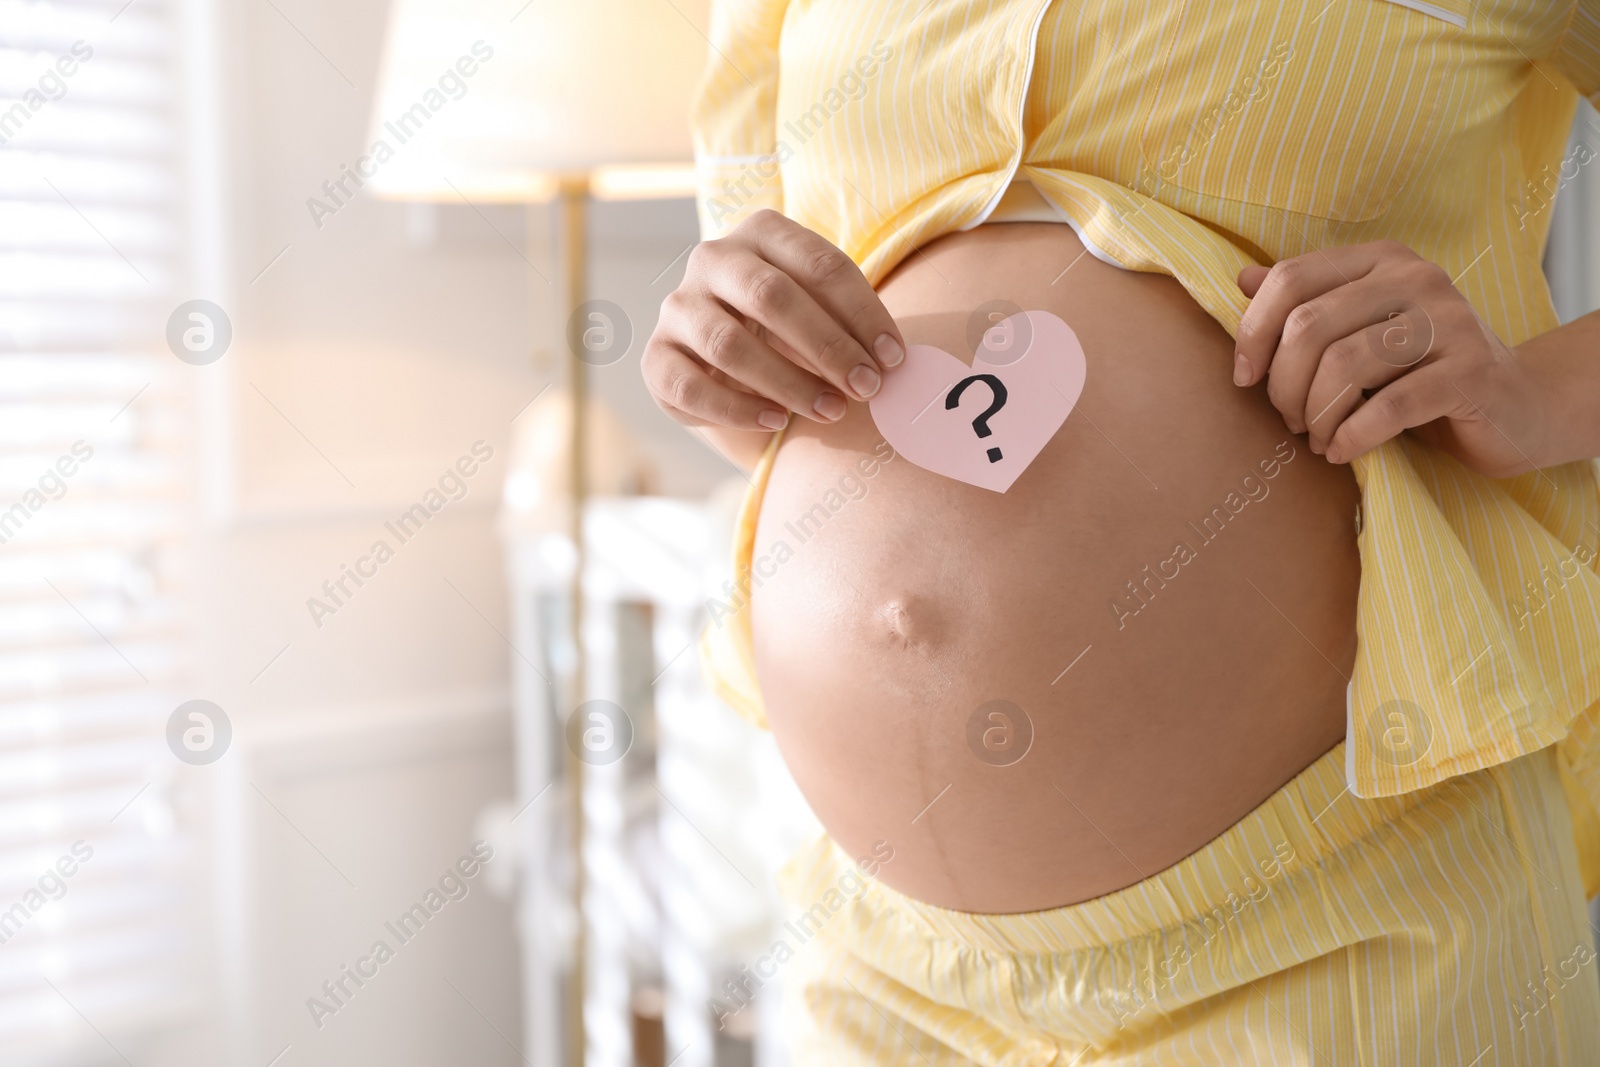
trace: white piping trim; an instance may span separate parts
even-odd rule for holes
[[[960,227],[960,231],[972,230],[985,223],[998,205],[1011,183],[1009,178],[993,196],[984,207],[977,217]],[[1020,151],[1018,158],[1020,163]],[[1013,175],[1015,171],[1013,167]]]
[[[1083,229],[1076,221],[1066,215],[1063,210],[1046,196],[1045,197],[1062,217],[1062,221],[1069,225],[1085,248],[1093,257],[1111,266],[1123,270],[1131,269],[1115,259],[1108,253],[1098,247],[1088,238]]]
[[[1029,35],[1029,47],[1018,105],[1016,124],[1019,130],[1024,126],[1028,94],[1037,54],[1037,37],[1044,16],[1050,5],[1051,0],[1044,0],[1035,13]],[[1005,180],[977,217],[961,227],[960,231],[971,230],[984,223],[997,205],[1014,178],[1021,163],[1024,147],[1020,140]]]
[[[1386,0],[1386,1],[1450,23],[1461,29],[1466,27],[1466,17],[1421,0]]]
[[[1064,223],[1072,229],[1085,249],[1098,260],[1110,266],[1123,270],[1131,269],[1094,244],[1087,236],[1082,226],[1030,179],[1021,179],[1032,184],[1042,198],[1050,207],[1055,217],[1049,220],[1015,219],[1005,219],[995,224],[1005,224],[1013,222],[1035,221]],[[974,227],[962,227],[963,231]]]

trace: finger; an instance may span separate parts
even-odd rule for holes
[[[1411,313],[1394,313],[1390,317],[1336,341],[1324,351],[1307,394],[1305,408],[1309,446],[1314,453],[1324,453],[1341,423],[1363,402],[1364,392],[1384,386],[1412,370],[1432,347],[1431,329],[1425,341],[1409,328]],[[1396,341],[1396,336],[1405,333],[1408,341]],[[1412,350],[1421,354],[1413,359]]]
[[[1269,272],[1267,267],[1252,264],[1242,269],[1238,276],[1238,285],[1246,297],[1253,298],[1256,294]]]
[[[1442,417],[1463,416],[1470,411],[1470,405],[1454,386],[1454,373],[1449,367],[1436,362],[1404,375],[1378,392],[1355,410],[1338,428],[1326,452],[1329,462],[1345,463],[1394,437],[1406,429],[1423,425]]]
[[[745,325],[719,305],[713,304],[709,310],[704,310],[687,325],[682,343],[708,365],[719,370],[757,394],[820,422],[833,422],[844,413],[845,399],[827,383],[811,374],[751,332]]]
[[[817,233],[775,214],[777,223],[753,229],[759,252],[770,262],[794,278],[850,333],[866,352],[872,352],[880,367],[897,366],[905,357],[905,339],[890,314],[853,259]]]
[[[1327,351],[1340,340],[1383,321],[1387,313],[1402,306],[1376,275],[1369,275],[1330,290],[1291,309],[1268,368],[1268,395],[1292,432],[1306,432],[1309,418],[1309,391]]]
[[[872,397],[881,385],[881,369],[858,341],[785,270],[744,249],[733,249],[734,254],[714,262],[699,276],[705,293],[757,323],[799,355],[804,366],[845,395],[859,401]],[[809,402],[800,409],[810,411]]]
[[[1393,254],[1380,243],[1316,251],[1281,261],[1272,267],[1258,288],[1240,322],[1237,333],[1235,384],[1252,385],[1266,374],[1290,314],[1295,308],[1341,285],[1345,285],[1369,273],[1381,254]]]
[[[783,428],[790,416],[769,400],[737,389],[715,380],[704,365],[676,345],[662,344],[655,357],[647,363],[651,392],[661,407],[680,421],[692,424],[697,422],[748,430],[774,430]]]

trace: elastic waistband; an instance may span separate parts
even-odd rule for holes
[[[883,935],[898,926],[903,933],[946,940],[981,951],[1021,955],[1064,952],[1105,947],[1198,921],[1260,892],[1263,886],[1274,888],[1331,855],[1380,833],[1408,812],[1440,799],[1441,791],[1491,789],[1482,772],[1413,793],[1379,799],[1359,799],[1349,792],[1344,776],[1344,742],[1340,743],[1221,835],[1176,865],[1124,889],[1074,905],[1031,913],[991,914],[956,912],[916,901],[874,880],[849,905],[851,926]],[[792,860],[782,876],[784,895],[794,902],[822,900],[856,869],[854,862],[830,839],[824,838]]]

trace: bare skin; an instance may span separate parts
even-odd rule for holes
[[[1442,270],[1395,241],[1324,249],[1239,274],[1249,304],[1234,343],[1170,278],[1119,271],[1088,257],[1067,226],[1000,224],[942,238],[911,255],[875,292],[839,249],[793,221],[765,210],[696,249],[644,352],[643,375],[659,405],[739,466],[751,468],[779,424],[790,423],[760,516],[754,602],[757,667],[771,723],[798,782],[831,834],[854,854],[881,839],[897,850],[880,877],[910,896],[955,909],[996,914],[1067,905],[1135,883],[1201,848],[1343,736],[1345,682],[1354,658],[1356,484],[1345,463],[1408,429],[1478,472],[1499,478],[1600,453],[1600,312],[1509,348],[1479,319]],[[1084,342],[1089,380],[1073,416],[1004,497],[891,460],[863,402],[902,359],[905,344],[934,343],[970,362],[969,314],[995,298],[1062,316]],[[1004,767],[968,736],[973,713],[994,699],[1013,702],[1033,729],[1025,757]],[[1239,511],[1216,536],[1194,527],[1221,504]],[[1179,540],[1194,556],[1174,564]]]
[[[1078,334],[1088,358],[1088,383],[1073,415],[1006,495],[951,481],[896,458],[861,478],[860,460],[884,449],[865,404],[854,401],[838,423],[794,422],[779,451],[759,523],[756,558],[794,551],[753,594],[757,669],[774,734],[798,783],[829,832],[852,854],[886,839],[897,853],[880,877],[914,898],[966,912],[1020,912],[1074,903],[1132,884],[1198,850],[1343,737],[1345,684],[1355,655],[1356,487],[1349,471],[1313,456],[1261,393],[1232,386],[1233,342],[1172,279],[1117,270],[1087,256],[1067,226],[1011,223],[943,237],[906,261],[878,290],[909,344],[934,343],[970,362],[970,311],[995,298],[1060,315]],[[968,721],[979,706],[1000,698],[1021,707],[1033,725],[1033,743],[1019,763],[997,767],[968,748]],[[1119,617],[1109,602],[1141,607],[1124,586],[1171,557],[1179,540],[1195,551],[1171,581],[1147,583],[1143,608]],[[853,472],[866,492],[797,536],[799,519]],[[1188,523],[1257,492],[1208,544]]]

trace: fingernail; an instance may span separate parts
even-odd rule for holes
[[[881,383],[881,376],[871,367],[864,363],[853,368],[847,376],[847,382],[862,400],[868,398],[877,392]]]
[[[846,408],[846,401],[838,395],[830,392],[825,392],[817,397],[813,405],[814,411],[823,418],[829,421],[835,421],[844,415]]]
[[[1324,458],[1331,463],[1341,463],[1344,461],[1342,453],[1337,446],[1331,446],[1326,452]]]
[[[1236,385],[1243,386],[1249,381],[1251,374],[1251,368],[1249,363],[1242,354],[1236,352],[1233,380]]]
[[[892,336],[888,334],[878,336],[874,344],[874,350],[877,357],[884,367],[893,367],[899,365],[905,359],[905,352],[899,342]]]
[[[786,425],[788,420],[788,413],[774,409],[767,409],[760,412],[757,416],[757,421],[761,426],[774,431],[783,429]]]

